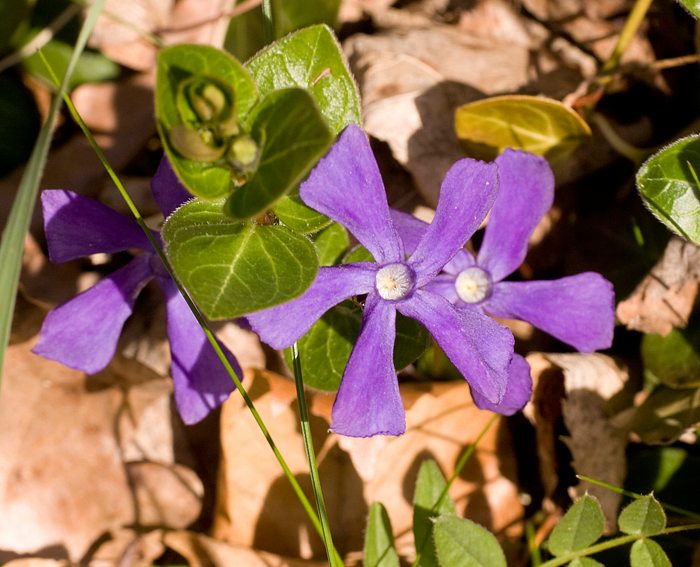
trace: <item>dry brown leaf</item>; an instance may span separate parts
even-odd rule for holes
[[[39,558],[20,558],[3,563],[3,567],[70,567],[70,562],[62,560]]]
[[[450,473],[466,444],[472,442],[492,415],[474,408],[465,382],[433,384],[403,384],[401,388],[407,413],[407,433],[400,437],[348,438],[328,433],[333,396],[325,394],[308,394],[312,416],[311,425],[335,544],[341,553],[355,562],[363,545],[363,532],[370,502],[380,501],[387,507],[396,536],[399,552],[406,557],[412,554],[412,501],[415,482],[421,462],[427,458],[435,459],[446,474]],[[224,404],[222,415],[222,457],[218,508],[213,532],[215,537],[236,545],[248,546],[292,557],[310,558],[323,556],[323,547],[250,415],[237,395]],[[450,491],[461,512],[503,536],[519,535],[522,508],[518,500],[513,457],[506,428],[494,427],[481,442],[474,457]],[[269,371],[246,372],[246,387],[291,469],[312,500],[296,407],[294,383]]]
[[[628,381],[628,372],[610,357],[600,354],[556,354],[534,353],[527,356],[535,386],[532,400],[526,409],[526,414],[536,426],[540,471],[547,498],[552,498],[563,489],[560,473],[568,464],[557,461],[557,445],[560,440],[558,431],[562,423],[568,433],[561,440],[570,451],[574,472],[621,487],[626,475],[626,462],[625,451],[627,440],[625,432],[613,426],[611,419],[618,408],[611,405],[613,397],[617,403]],[[599,499],[603,508],[608,529],[614,529],[621,496],[614,492],[589,483],[581,482],[573,488],[574,494],[580,495],[587,491]]]
[[[669,242],[662,257],[637,287],[628,299],[619,303],[617,310],[617,318],[629,328],[647,333],[667,334],[675,327],[685,327],[696,300],[700,283],[700,247],[674,236]]]
[[[92,567],[112,567],[117,566],[140,567],[151,567],[157,558],[164,553],[165,547],[162,541],[164,531],[158,529],[146,532],[141,532],[130,529],[118,529],[105,535],[104,542],[82,562]]]
[[[212,45],[216,47],[222,47],[230,19],[230,13],[235,2],[231,0],[179,0],[173,9],[167,29],[163,30],[162,36],[167,45],[182,43],[202,43]]]

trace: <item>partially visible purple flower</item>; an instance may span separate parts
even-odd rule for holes
[[[33,350],[37,354],[90,374],[96,373],[105,368],[114,355],[123,325],[132,312],[138,294],[151,279],[162,289],[166,302],[167,329],[171,352],[171,368],[176,406],[184,422],[189,424],[199,421],[228,397],[233,388],[233,384],[192,313],[138,224],[98,202],[66,190],[46,190],[41,193],[45,228],[50,260],[59,263],[95,253],[113,253],[130,249],[139,249],[143,251],[122,268],[99,281],[96,285],[49,312],[41,328],[39,340]],[[190,196],[178,181],[167,160],[163,159],[152,181],[153,194],[163,214],[167,216]],[[242,376],[239,365],[231,353],[221,345],[238,376]]]
[[[431,282],[428,289],[445,297],[462,311],[475,311],[502,318],[524,320],[582,352],[588,352],[611,347],[614,323],[614,295],[612,284],[598,273],[587,272],[551,281],[535,281],[513,282],[503,280],[520,266],[526,256],[529,237],[552,204],[554,195],[554,177],[546,159],[521,151],[507,150],[495,160],[499,170],[500,188],[485,230],[483,242],[475,259],[467,250],[461,250],[444,268],[444,272]],[[405,213],[392,211],[392,218],[409,252],[418,247],[422,237],[429,229],[427,224]]]
[[[288,303],[248,315],[249,324],[273,348],[285,348],[302,336],[328,309],[350,297],[366,294],[362,325],[344,372],[333,408],[331,430],[348,436],[399,435],[405,431],[405,417],[392,358],[395,338],[396,311],[420,322],[431,334],[469,383],[477,398],[497,411],[512,413],[512,405],[524,405],[529,393],[529,371],[523,376],[521,363],[515,362],[515,379],[509,380],[509,368],[513,354],[513,337],[509,330],[476,310],[459,310],[443,297],[428,288],[435,277],[463,246],[485,217],[494,201],[498,186],[496,166],[468,159],[461,160],[454,164],[444,179],[435,217],[406,260],[404,244],[393,226],[381,177],[366,136],[357,126],[347,127],[331,150],[318,164],[300,188],[300,196],[306,204],[343,225],[369,250],[375,261],[321,268],[312,286],[300,297]]]

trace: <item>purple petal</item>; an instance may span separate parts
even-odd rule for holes
[[[173,379],[175,403],[179,413],[185,423],[190,424],[200,421],[227,399],[234,388],[233,382],[175,284],[170,278],[159,278],[158,282],[166,297],[167,329],[170,342],[171,356],[171,371]],[[219,344],[239,379],[243,378],[242,370],[232,353],[224,346]]]
[[[178,207],[193,197],[184,187],[177,177],[167,157],[163,156],[160,162],[157,170],[154,176],[151,180],[151,187],[153,195],[161,211],[166,218],[172,214]]]
[[[60,190],[45,190],[41,194],[45,230],[50,260],[59,263],[95,253],[112,253],[122,251],[130,248],[151,249],[149,241],[136,222],[120,214],[99,202],[79,195],[72,191]]]
[[[415,250],[428,229],[429,224],[421,220],[410,214],[400,211],[394,209],[390,209],[390,215],[394,226],[403,244],[404,250],[407,255],[411,255]]]
[[[494,286],[493,294],[485,303],[484,308],[494,316],[506,318],[524,320],[584,353],[611,347],[614,323],[614,291],[611,283],[597,273],[589,272],[552,281],[510,282],[500,282]]]
[[[448,171],[442,184],[436,213],[434,218],[409,261],[417,275],[417,285],[422,286],[441,270],[463,246],[475,231],[486,216],[494,201],[498,187],[497,166],[467,158],[456,162]]]
[[[264,342],[276,349],[287,348],[308,331],[313,324],[330,308],[350,297],[370,292],[375,287],[376,265],[371,263],[355,263],[329,267],[321,267],[315,280],[309,289],[301,296],[287,303],[247,315],[246,317],[251,327]]]
[[[456,276],[462,271],[477,264],[472,254],[466,250],[463,249],[458,251],[454,258],[444,266],[443,271],[446,273]]]
[[[497,404],[501,402],[506,391],[507,371],[513,352],[514,337],[509,330],[492,319],[472,309],[457,309],[443,297],[425,290],[418,290],[408,299],[397,303],[397,308],[401,313],[418,321],[428,330],[447,356],[469,383],[472,389],[490,403]]]
[[[367,137],[361,129],[352,123],[342,133],[336,143],[312,171],[308,178],[300,187],[300,196],[306,204],[343,225],[366,247],[379,264],[403,261],[403,253],[398,236],[392,224],[383,183]]]
[[[439,274],[423,288],[441,296],[448,300],[450,303],[455,304],[461,301],[457,293],[455,285],[455,279],[454,275],[448,274]]]
[[[405,416],[393,361],[396,310],[393,304],[380,298],[377,293],[370,293],[366,301],[360,334],[349,358],[333,408],[331,430],[336,433],[354,437],[367,437],[375,435],[399,435],[405,432]]]
[[[36,354],[90,374],[98,372],[105,368],[115,353],[119,336],[125,321],[131,315],[137,295],[152,276],[149,264],[149,254],[142,254],[120,269],[99,281],[96,285],[80,294],[66,303],[50,311],[43,322],[38,343],[32,350]]]
[[[525,152],[508,149],[494,161],[498,165],[500,188],[495,201],[478,256],[478,264],[489,271],[494,281],[499,281],[516,270],[524,260],[527,252],[528,239],[539,222],[552,205],[554,194],[554,178],[550,166],[544,158]]]
[[[476,390],[472,390],[472,397],[476,406],[480,408],[508,416],[520,411],[528,402],[532,393],[532,382],[529,365],[525,359],[520,355],[514,354],[508,370],[508,380],[504,396],[500,403],[495,404],[490,402],[485,398]]]

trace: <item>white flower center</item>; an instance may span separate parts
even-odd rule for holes
[[[402,299],[407,296],[414,286],[414,277],[410,268],[403,264],[397,263],[387,265],[381,268],[376,274],[376,288],[380,296],[386,300],[395,300]]]
[[[490,295],[492,288],[492,284],[490,276],[486,271],[476,266],[472,266],[460,272],[455,281],[455,287],[458,295],[461,300],[467,303],[478,303],[484,300]]]

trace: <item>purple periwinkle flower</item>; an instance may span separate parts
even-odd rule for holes
[[[554,198],[554,177],[546,160],[533,154],[514,150],[507,150],[494,161],[499,171],[499,190],[486,227],[482,244],[476,258],[463,249],[443,269],[444,273],[433,279],[428,289],[445,297],[462,311],[475,311],[502,318],[524,320],[583,353],[611,347],[614,324],[614,294],[612,284],[598,273],[587,272],[551,281],[502,281],[519,267],[527,254],[528,240],[537,225],[551,206]],[[407,214],[392,210],[392,218],[408,252],[418,247],[430,226]]]
[[[468,381],[476,399],[486,401],[492,409],[513,413],[512,405],[523,406],[530,392],[529,370],[516,361],[511,369],[514,338],[509,330],[477,310],[460,310],[442,296],[429,289],[431,283],[477,229],[493,204],[499,185],[496,165],[465,159],[456,162],[444,178],[435,217],[407,259],[404,245],[392,222],[381,177],[366,136],[357,126],[349,125],[300,188],[300,196],[306,204],[343,225],[369,250],[375,261],[320,268],[316,280],[303,295],[288,303],[248,315],[249,324],[273,348],[286,348],[302,336],[328,309],[350,297],[366,295],[361,330],[346,366],[333,408],[331,430],[348,436],[399,435],[405,431],[405,417],[392,357],[395,338],[396,312],[417,320],[428,330],[450,359]]]
[[[95,253],[113,253],[130,249],[139,249],[143,251],[126,265],[69,301],[48,312],[41,329],[39,340],[33,350],[36,354],[90,374],[96,373],[105,368],[115,353],[123,325],[131,314],[138,294],[150,280],[155,280],[165,296],[167,325],[171,354],[171,368],[176,406],[184,422],[189,424],[199,421],[228,397],[234,385],[184,299],[138,224],[100,203],[66,190],[46,190],[41,193],[45,228],[50,260],[59,263]],[[163,159],[152,181],[153,194],[165,217],[191,196],[180,184],[166,159]],[[242,376],[240,368],[232,353],[221,345],[238,376]]]

